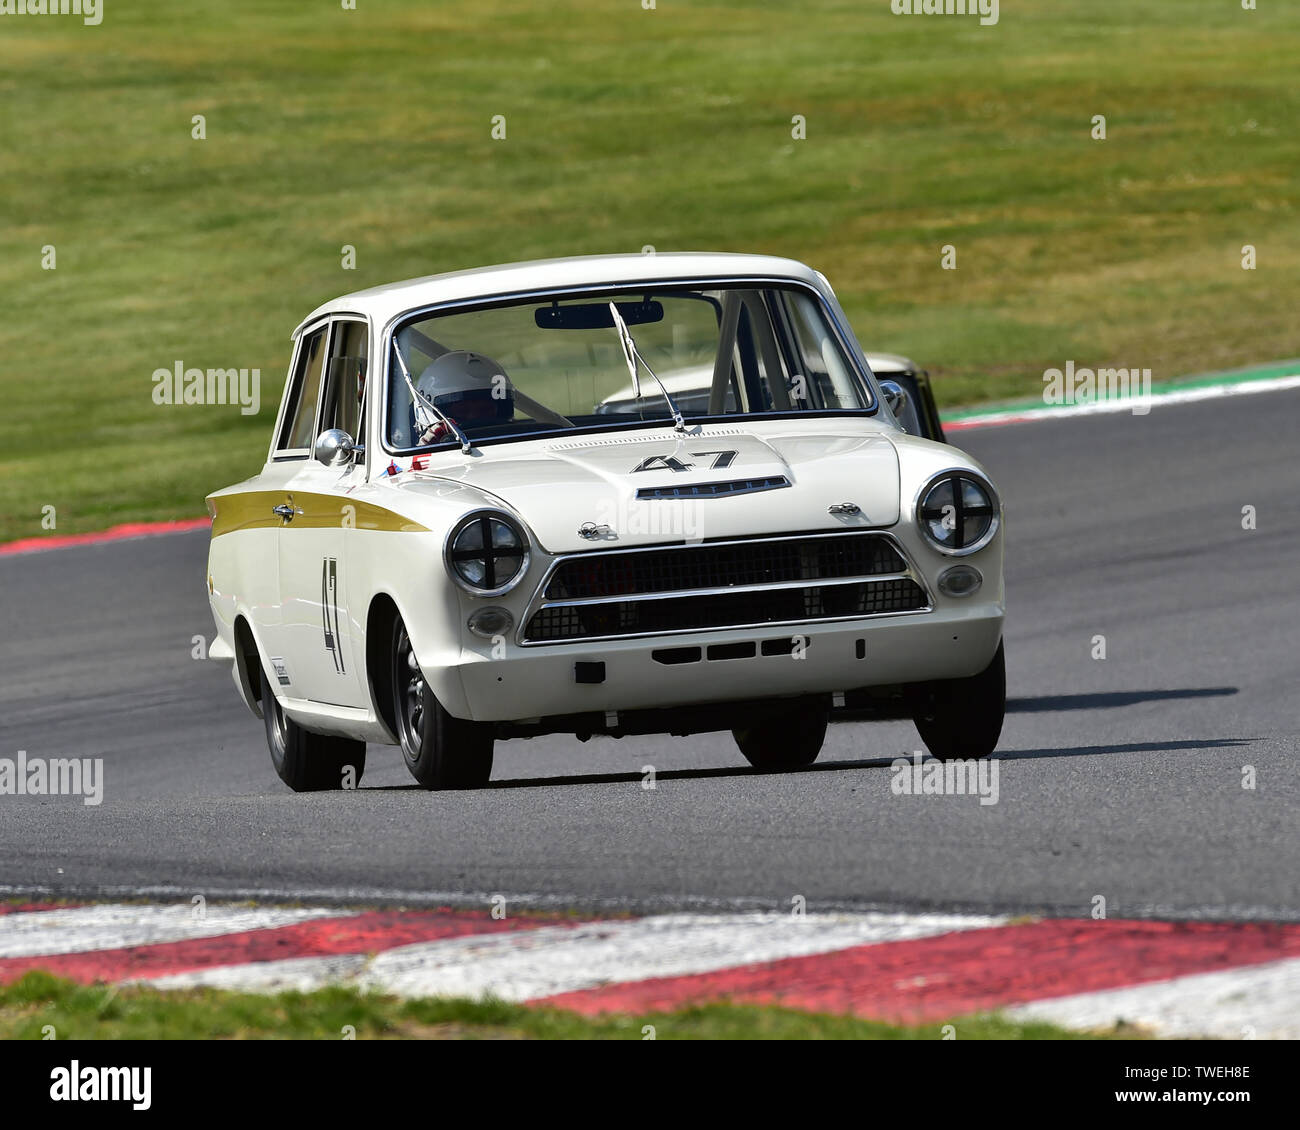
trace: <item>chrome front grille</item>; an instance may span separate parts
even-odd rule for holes
[[[570,642],[726,628],[807,622],[929,610],[928,593],[891,536],[866,530],[592,552],[562,558],[554,564],[524,619],[521,644]]]

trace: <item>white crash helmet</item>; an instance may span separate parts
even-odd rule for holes
[[[459,422],[470,423],[511,420],[514,412],[514,390],[502,367],[496,362],[482,354],[463,349],[443,354],[425,368],[416,383],[417,389],[441,410]]]

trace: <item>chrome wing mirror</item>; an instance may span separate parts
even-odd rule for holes
[[[354,439],[343,429],[331,428],[322,432],[316,440],[313,451],[314,458],[327,467],[339,467],[351,461],[357,449]]]
[[[904,388],[895,381],[887,380],[881,380],[880,386],[886,403],[894,417],[901,423],[908,408],[908,395]]]

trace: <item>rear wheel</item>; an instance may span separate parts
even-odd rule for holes
[[[776,715],[757,718],[752,726],[733,729],[732,734],[741,752],[754,767],[767,770],[791,769],[809,765],[815,761],[823,744],[830,712],[822,705],[799,705]]]
[[[995,751],[1004,721],[1006,693],[1004,649],[1001,641],[992,660],[985,670],[971,677],[938,681],[916,687],[917,703],[914,709],[913,719],[923,742],[934,757],[941,760],[985,758]]]
[[[426,789],[469,789],[485,786],[490,779],[494,748],[494,728],[489,724],[467,721],[451,716],[436,699],[424,678],[403,623],[397,618],[393,630],[391,685],[394,693],[394,716],[405,763],[415,780]]]
[[[261,699],[268,745],[275,770],[283,782],[297,792],[353,788],[359,785],[366,764],[366,744],[361,741],[317,734],[305,730],[286,716],[275,696],[266,672],[261,670]]]

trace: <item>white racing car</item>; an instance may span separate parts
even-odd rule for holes
[[[900,384],[876,380],[825,277],[798,262],[759,256],[686,254],[591,257],[518,264],[423,278],[348,295],[319,307],[295,330],[293,359],[265,465],[254,478],[209,495],[212,530],[207,582],[218,635],[210,654],[229,661],[243,701],[264,720],[275,770],[295,790],[354,787],[364,769],[367,742],[397,744],[414,779],[428,788],[476,787],[489,781],[496,740],[550,733],[590,736],[729,730],[752,765],[775,770],[813,762],[835,708],[911,717],[936,758],[981,757],[995,750],[1005,710],[1001,504],[988,475],[964,453],[899,427],[918,407]]]

